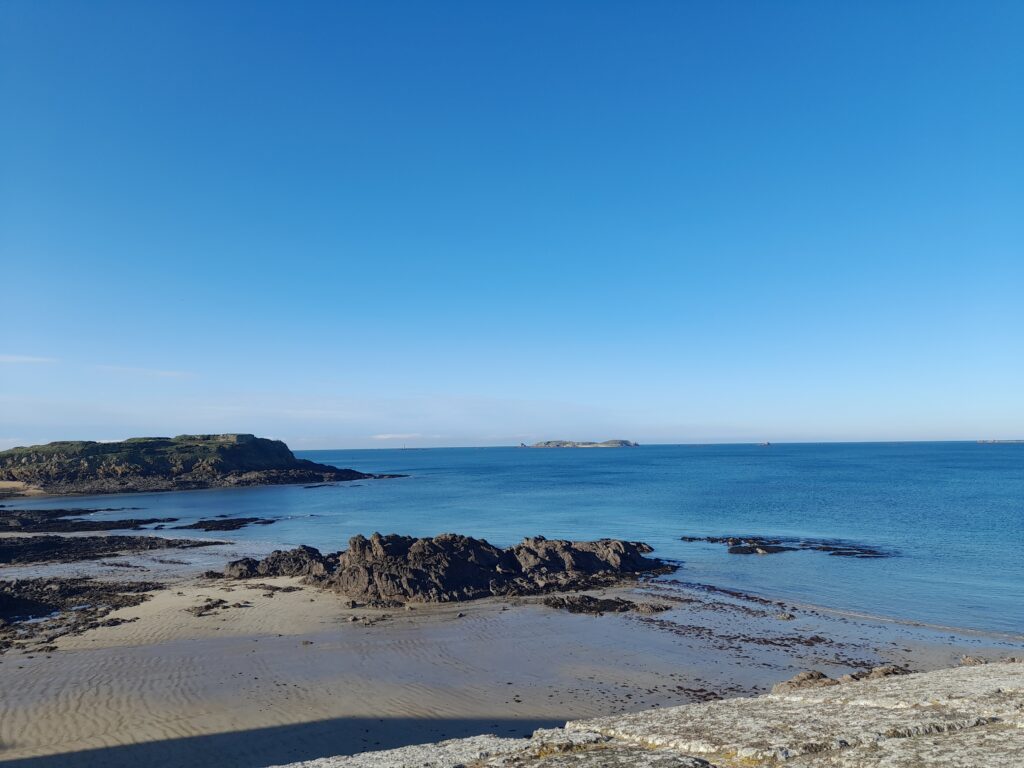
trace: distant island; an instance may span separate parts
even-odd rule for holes
[[[627,440],[608,440],[601,442],[582,442],[563,440],[552,440],[535,443],[531,447],[521,443],[521,447],[542,448],[625,448],[638,447],[640,444]]]
[[[66,441],[0,451],[0,493],[7,496],[37,494],[93,494],[182,490],[221,487],[333,482],[388,477],[344,469],[296,458],[285,443],[248,434],[222,434],[218,435],[182,435],[175,437],[138,437],[119,442]]]

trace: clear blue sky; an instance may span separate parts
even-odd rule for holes
[[[0,9],[0,250],[4,310],[0,336],[0,447],[48,440],[243,430],[287,439],[294,447],[505,444],[547,438],[628,438],[646,442],[1024,437],[1024,2],[303,2],[4,2]]]

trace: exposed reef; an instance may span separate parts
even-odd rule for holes
[[[303,576],[311,583],[334,590],[371,605],[386,606],[413,602],[450,602],[502,595],[527,595],[607,586],[643,575],[671,570],[663,561],[644,556],[653,550],[646,544],[607,539],[589,542],[575,542],[534,537],[503,550],[483,540],[454,534],[444,534],[431,538],[375,534],[368,539],[362,535],[351,537],[347,551],[325,556],[312,547],[300,547],[286,552],[278,551],[263,560],[246,558],[228,563],[223,574],[229,578]]]
[[[20,447],[0,452],[0,481],[22,483],[28,488],[52,494],[89,494],[162,491],[240,486],[319,483],[391,477],[395,475],[373,475],[296,458],[284,443],[247,434],[183,435],[176,437],[134,438],[120,442],[64,441],[28,447]]]
[[[713,536],[705,537],[681,536],[683,542],[702,542],[728,545],[728,553],[742,555],[755,554],[762,555],[804,550],[824,552],[832,556],[859,558],[878,558],[891,557],[892,553],[878,548],[832,539],[811,539],[739,536]]]
[[[250,525],[269,525],[275,523],[274,519],[246,517],[228,518],[205,519],[186,525],[174,526],[174,530],[200,530],[208,532],[234,531]]]
[[[106,615],[117,609],[137,605],[149,598],[146,593],[164,588],[162,584],[154,582],[104,582],[86,578],[43,578],[0,581],[0,655],[11,648],[25,647],[29,643],[45,645],[40,650],[47,650],[45,644],[65,635],[81,633],[96,627],[120,624],[125,620],[105,619]]]
[[[116,535],[94,536],[72,536],[45,535],[39,536],[0,537],[0,564],[19,565],[53,562],[74,562],[99,559],[122,554],[161,549],[184,549],[221,544],[225,542],[166,538],[155,536],[126,536]]]
[[[140,530],[143,526],[176,522],[178,518],[129,518],[116,520],[92,518],[90,516],[98,512],[109,512],[132,508],[27,510],[0,507],[0,533],[61,533],[118,530]]]

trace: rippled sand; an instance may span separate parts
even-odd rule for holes
[[[814,667],[839,672],[858,664],[894,661],[921,668],[948,664],[962,652],[1003,652],[1014,644],[882,624],[795,607],[795,620],[779,621],[776,607],[676,587],[660,595],[676,599],[675,609],[652,620],[630,614],[595,617],[565,614],[530,601],[514,605],[495,600],[385,612],[343,608],[341,596],[310,589],[272,595],[237,584],[185,580],[140,606],[113,614],[137,621],[61,639],[49,654],[8,654],[0,658],[0,764],[34,766],[257,766],[481,733],[520,735],[571,719],[762,691],[800,668]],[[197,617],[186,610],[208,599],[244,604]],[[799,641],[814,636],[827,638],[827,643]],[[284,587],[288,578],[264,581]]]

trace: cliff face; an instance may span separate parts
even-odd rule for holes
[[[184,435],[176,437],[134,438],[120,442],[66,441],[0,451],[0,480],[21,482],[51,493],[100,493],[188,489],[209,487],[339,481],[376,477],[348,469],[341,469],[296,458],[285,443],[246,434]]]

